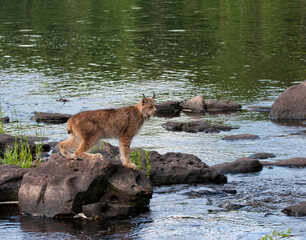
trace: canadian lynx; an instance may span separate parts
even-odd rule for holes
[[[131,163],[130,158],[130,145],[133,138],[140,130],[145,120],[156,114],[157,110],[154,100],[155,94],[153,93],[153,98],[147,98],[143,95],[142,101],[134,105],[115,109],[106,109],[80,112],[69,119],[67,123],[67,131],[70,136],[68,139],[59,143],[60,152],[68,159],[87,158],[95,158],[97,157],[102,159],[102,155],[100,153],[92,154],[86,152],[91,148],[101,139],[117,138],[119,141],[121,160],[124,166],[136,170],[137,168],[135,164]],[[70,154],[68,149],[76,149],[75,154]]]

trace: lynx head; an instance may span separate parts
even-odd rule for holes
[[[144,94],[142,100],[140,102],[140,111],[145,120],[147,120],[152,116],[156,114],[157,110],[156,105],[154,100],[155,96],[155,95],[154,91],[153,94],[152,98],[146,98]]]

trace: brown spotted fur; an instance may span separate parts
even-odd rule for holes
[[[135,105],[114,109],[108,109],[88,111],[80,112],[68,120],[67,127],[67,132],[71,135],[68,139],[59,143],[60,152],[69,159],[86,158],[93,158],[97,157],[102,159],[101,153],[93,154],[86,153],[91,148],[101,139],[106,139],[115,138],[119,140],[121,160],[124,165],[135,170],[137,169],[136,165],[130,162],[130,145],[133,138],[139,131],[145,120],[156,113],[156,106],[154,100],[154,95],[151,99],[144,96],[142,100]],[[76,149],[75,154],[70,154],[69,149]]]

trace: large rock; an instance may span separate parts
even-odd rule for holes
[[[30,119],[32,119],[37,122],[41,122],[57,124],[64,123],[68,121],[68,119],[72,117],[73,116],[72,114],[68,114],[52,113],[40,112],[36,112],[34,116]]]
[[[33,155],[36,154],[37,148],[36,149],[36,145],[37,144],[33,143],[39,139],[36,137],[26,136],[28,137],[23,136],[21,137],[17,137],[6,134],[0,134],[0,157],[4,157],[4,154],[8,147],[9,147],[14,150],[16,139],[19,147],[25,144],[27,144],[30,150]],[[43,144],[41,149],[43,153],[44,152],[49,152],[50,150],[50,145],[48,144]]]
[[[205,108],[206,108],[205,102],[202,96],[197,96],[189,100],[183,104],[182,103],[182,107],[184,111],[201,112],[205,112]]]
[[[18,199],[18,192],[21,182],[22,179],[25,173],[26,173],[30,170],[28,169],[21,168],[19,167],[14,165],[10,165],[4,164],[6,165],[0,165],[0,202],[5,201],[17,201]]]
[[[167,101],[160,104],[157,104],[156,106],[157,110],[157,114],[166,113],[164,112],[169,113],[175,112],[174,113],[178,112],[182,110],[181,103],[182,102],[176,101]]]
[[[227,182],[227,177],[211,168],[194,155],[182,153],[167,153],[162,155],[155,151],[149,151],[148,155],[150,164],[150,180],[153,185],[187,184],[194,183],[212,183],[221,184]],[[93,150],[94,153],[101,153],[104,158],[110,158],[119,162],[120,160],[119,148],[108,143],[102,142],[96,145]],[[145,175],[147,172],[147,160],[145,156],[146,155],[144,150],[139,148],[130,149],[131,151],[140,153],[140,159],[142,167],[141,170]],[[56,146],[53,152],[59,152],[59,150]]]
[[[206,107],[205,110],[209,112],[230,112],[237,111],[241,110],[242,106],[238,103],[230,100],[220,100],[208,99],[204,99]]]
[[[273,120],[291,119],[300,120],[306,119],[306,79],[303,83],[296,85],[292,86],[287,89],[276,99],[271,108],[270,113],[270,118]]]
[[[221,140],[231,141],[242,140],[256,140],[261,138],[257,135],[247,134],[239,134],[237,135],[232,135],[223,137]]]
[[[301,217],[306,216],[306,201],[302,202],[301,202],[297,204],[289,206],[282,210],[282,212],[290,216],[292,216]]]
[[[150,179],[153,185],[162,185],[181,184],[204,183],[211,183],[222,184],[227,182],[227,177],[211,168],[194,155],[191,154],[170,152],[162,155],[155,151],[150,151],[149,157],[149,161],[151,166],[151,170]],[[143,167],[142,170],[145,174],[146,170],[146,161],[144,151],[140,149],[142,158],[141,161]]]
[[[297,158],[293,158],[279,161],[261,161],[261,164],[264,166],[274,166],[291,167],[302,167],[302,168],[306,167],[306,158],[299,157],[295,157]]]
[[[240,158],[233,162],[227,162],[211,166],[211,168],[223,173],[250,173],[257,172],[261,171],[263,167],[259,161],[255,159],[252,159],[245,157],[241,158]]]
[[[234,127],[223,125],[213,125],[201,120],[197,121],[194,121],[185,123],[168,121],[162,125],[166,130],[171,131],[183,131],[193,133],[197,132],[214,133],[218,133],[221,131],[229,131],[233,129],[237,129],[239,127]]]
[[[147,178],[137,171],[134,171],[121,165],[120,161],[115,161],[108,159],[103,160],[95,159],[89,159],[70,161],[58,154],[52,154],[49,160],[37,168],[32,169],[28,173],[24,175],[19,192],[19,204],[22,212],[36,216],[42,216],[58,218],[63,217],[71,217],[79,213],[83,212],[88,214],[92,217],[99,216],[103,218],[127,216],[142,210],[147,206],[152,195],[152,188]]]
[[[7,134],[0,134],[0,157],[3,157],[5,152],[8,147],[10,147],[13,149],[14,149],[16,138],[19,145],[20,145],[21,142],[30,144],[29,145],[29,147],[32,153],[35,153],[35,149],[36,145],[33,142],[29,141],[27,142],[23,139],[19,137],[12,136]]]

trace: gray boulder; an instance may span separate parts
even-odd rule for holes
[[[19,205],[22,212],[36,216],[41,216],[57,218],[67,217],[71,217],[82,212],[86,213],[93,217],[99,216],[103,218],[116,217],[124,217],[141,211],[147,206],[152,195],[152,188],[147,178],[137,171],[134,171],[121,165],[119,161],[114,161],[110,159],[98,160],[100,159],[89,159],[69,161],[64,157],[59,154],[52,154],[49,160],[43,163],[40,167],[31,169],[28,173],[24,175],[19,192]]]
[[[270,118],[273,120],[281,120],[286,119],[301,120],[305,120],[306,118],[306,79],[303,83],[296,85],[292,86],[287,89],[276,99],[271,108],[270,113]]]
[[[211,168],[223,173],[250,173],[257,172],[261,171],[263,167],[259,161],[255,159],[252,159],[245,157],[241,158],[240,158],[233,162],[227,162],[211,166]]]
[[[225,125],[213,125],[201,120],[197,121],[193,121],[185,123],[168,121],[162,125],[166,130],[171,131],[183,131],[193,133],[199,132],[212,133],[218,133],[221,131],[229,131],[233,129],[237,129],[239,127],[233,127]]]
[[[292,216],[301,217],[306,216],[306,201],[302,202],[301,202],[297,204],[289,206],[282,210],[282,212],[290,216]]]
[[[18,199],[18,191],[23,177],[29,170],[30,169],[26,169],[18,167],[19,166],[4,164],[6,165],[0,165],[0,201],[17,201]]]
[[[189,100],[183,104],[182,103],[182,107],[184,111],[201,112],[205,112],[205,108],[206,108],[205,102],[202,96],[197,96]]]

